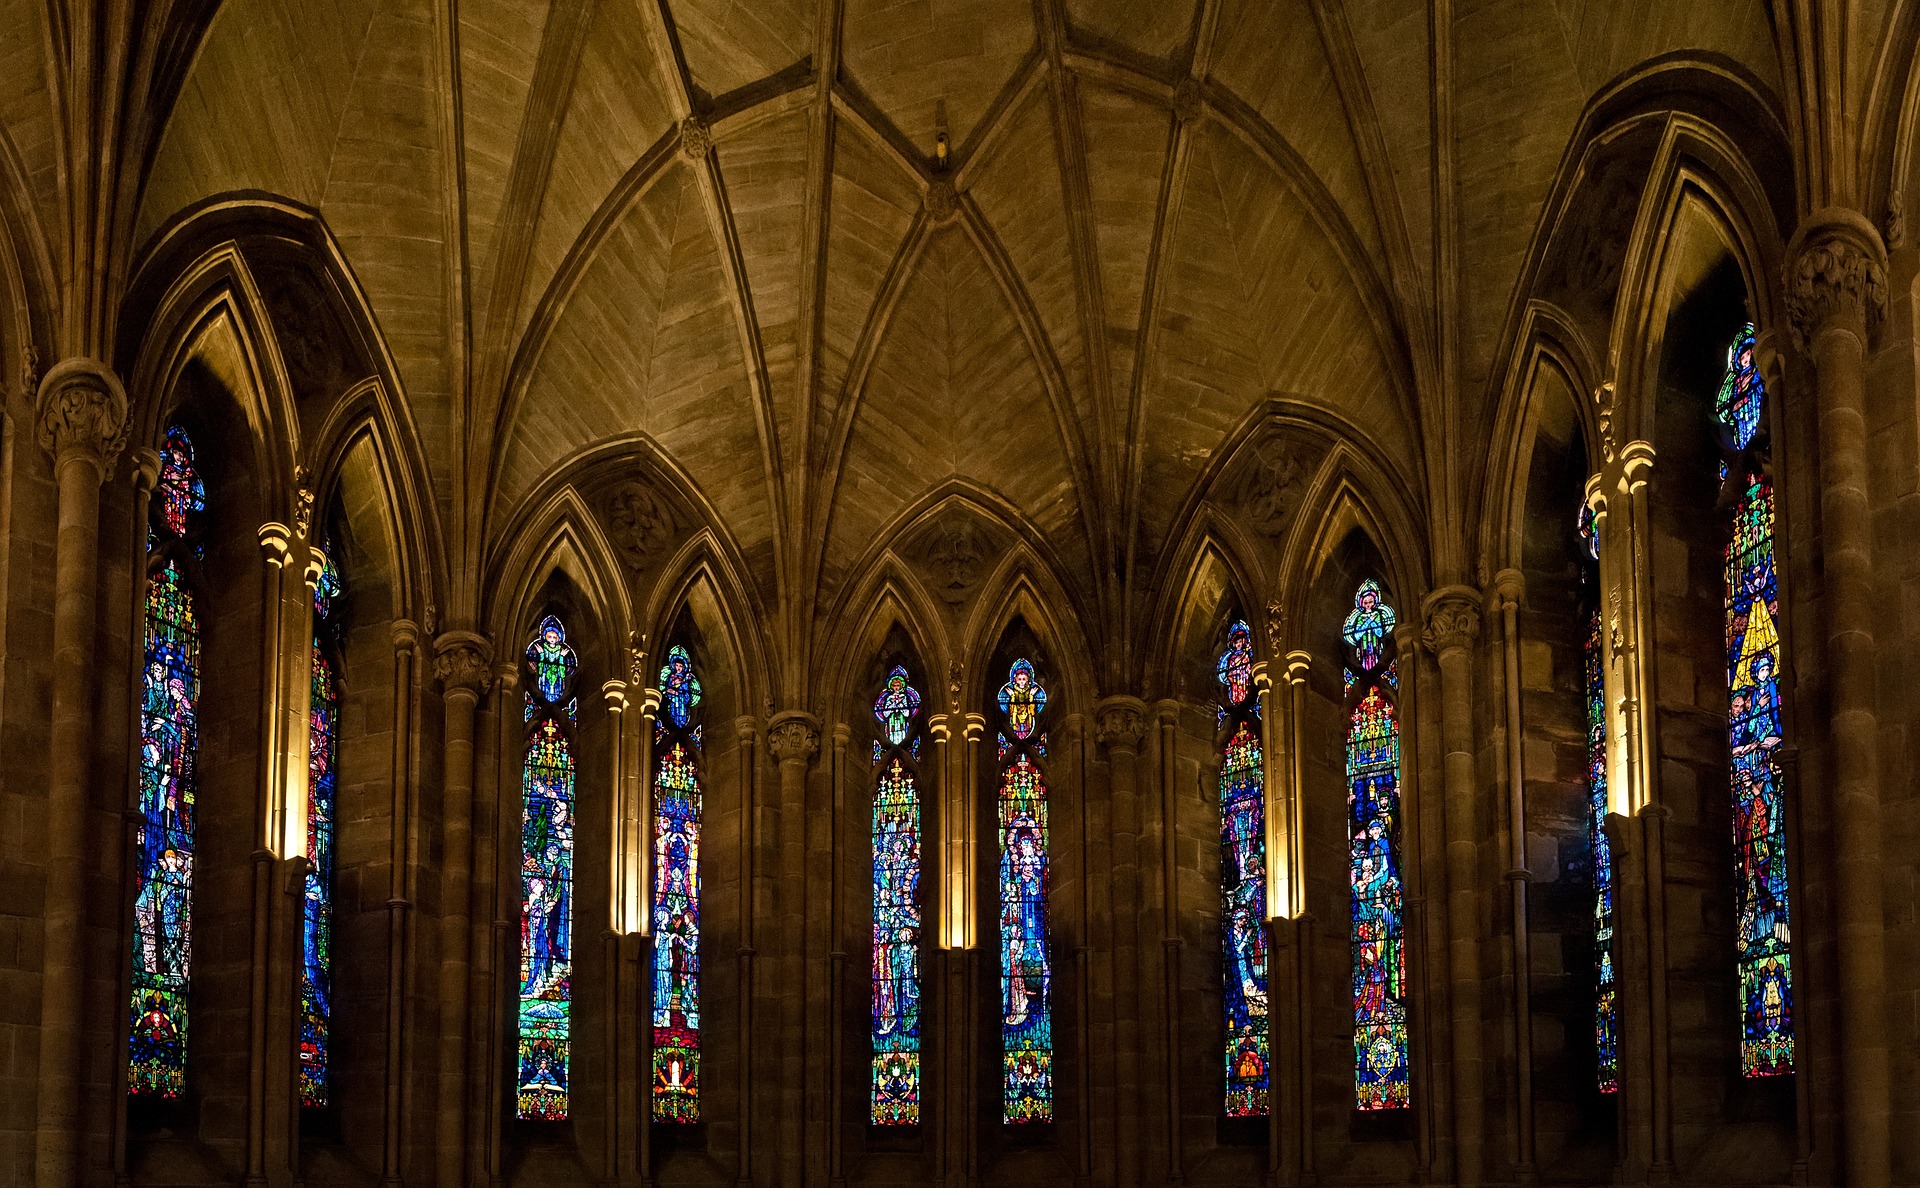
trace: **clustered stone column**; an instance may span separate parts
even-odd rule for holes
[[[1473,1188],[1481,1182],[1483,1169],[1483,1079],[1481,977],[1478,928],[1479,910],[1477,794],[1473,752],[1472,649],[1479,632],[1478,596],[1467,587],[1449,586],[1430,593],[1424,604],[1424,646],[1435,655],[1441,677],[1443,777],[1448,893],[1448,935],[1456,1185]]]
[[[1834,911],[1837,933],[1844,1179],[1855,1188],[1876,1188],[1891,1182],[1889,1120],[1891,1084],[1888,1046],[1878,767],[1879,728],[1875,697],[1875,637],[1864,363],[1870,331],[1885,311],[1885,248],[1874,226],[1855,212],[1830,208],[1810,216],[1795,234],[1789,252],[1788,301],[1795,341],[1814,363],[1821,474],[1820,543],[1827,628],[1826,651],[1833,778],[1827,792],[1836,852],[1846,858],[1835,864]]]
[[[473,631],[445,631],[435,642],[434,674],[443,687],[443,863],[441,873],[439,1089],[436,1124],[437,1182],[444,1188],[465,1188],[467,1138],[466,1095],[471,919],[469,907],[472,853],[475,721],[478,704],[490,686],[491,643]]]
[[[781,936],[775,955],[784,988],[779,996],[781,1033],[800,1041],[787,1043],[779,1061],[780,1085],[777,1133],[780,1176],[784,1183],[801,1183],[806,1150],[817,1131],[805,1125],[808,1071],[817,1061],[823,1037],[814,1026],[814,997],[825,989],[806,976],[802,947],[809,905],[804,894],[781,895],[778,908]],[[779,846],[781,883],[789,889],[800,886],[805,878],[804,847],[808,771],[819,752],[819,721],[803,711],[787,710],[773,715],[768,728],[768,747],[778,766],[780,782],[778,817],[782,825]]]
[[[1140,921],[1139,886],[1141,822],[1138,763],[1139,748],[1144,736],[1147,707],[1143,700],[1128,695],[1105,698],[1096,707],[1096,739],[1108,756],[1112,822],[1115,1014],[1113,1041],[1117,1085],[1124,1087],[1138,1086],[1145,1055],[1141,1044],[1145,1033],[1140,997],[1141,972],[1139,956]],[[1140,1182],[1143,1094],[1123,1091],[1116,1095],[1114,1144],[1117,1182],[1123,1188]]]
[[[128,438],[128,400],[118,376],[97,360],[70,357],[49,370],[38,388],[37,439],[52,457],[57,497],[45,853],[46,876],[36,1144],[36,1181],[43,1188],[67,1188],[77,1180],[81,1019],[85,974],[85,868],[92,740],[93,650],[98,580],[100,487]]]

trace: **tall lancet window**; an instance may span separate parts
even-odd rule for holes
[[[1052,1121],[1054,1088],[1050,958],[1048,951],[1049,828],[1047,788],[1044,771],[1048,736],[1038,728],[1049,697],[1029,659],[1015,659],[997,698],[1001,718],[997,754],[1001,771],[997,797],[1003,1074],[1003,1121],[1009,1125]]]
[[[128,1086],[131,1096],[164,1099],[181,1097],[186,1081],[191,943],[190,899],[195,846],[197,717],[200,682],[201,625],[189,576],[198,564],[201,520],[206,508],[204,488],[188,433],[175,425],[166,434],[158,482],[150,505],[138,811],[134,855],[135,889]]]
[[[577,712],[576,684],[578,661],[559,617],[544,617],[525,653],[525,741],[521,862],[522,899],[517,1096],[517,1115],[524,1120],[559,1121],[568,1118],[571,1023],[572,880],[574,857],[576,759],[573,736]]]
[[[1619,1026],[1613,940],[1614,879],[1611,846],[1603,826],[1608,812],[1606,761],[1606,719],[1603,673],[1603,640],[1597,569],[1599,541],[1591,510],[1582,505],[1578,518],[1583,547],[1582,579],[1590,606],[1584,648],[1584,692],[1586,716],[1586,762],[1588,777],[1588,833],[1592,857],[1595,984],[1594,1026],[1597,1086],[1602,1093],[1617,1093],[1619,1086]]]
[[[1229,1117],[1262,1116],[1268,1112],[1268,972],[1265,934],[1266,902],[1265,789],[1258,700],[1252,688],[1253,655],[1250,629],[1244,620],[1233,621],[1215,669],[1223,691],[1219,717],[1223,756],[1219,779],[1222,836],[1221,867],[1222,894],[1225,1109]]]
[[[873,882],[871,1122],[876,1125],[911,1125],[920,1122],[921,978],[920,974],[922,839],[921,793],[918,782],[921,740],[917,718],[922,699],[904,666],[896,664],[888,674],[873,706],[877,729],[872,752],[875,777],[872,811]]]
[[[1399,830],[1401,749],[1396,699],[1398,676],[1393,637],[1396,616],[1379,585],[1370,578],[1359,585],[1342,633],[1347,653],[1344,679],[1348,720],[1345,752],[1350,814],[1351,935],[1354,1015],[1355,1103],[1363,1111],[1403,1108],[1410,1103],[1405,935]]]
[[[663,708],[655,729],[654,839],[652,1035],[653,1047],[653,1118],[659,1122],[697,1123],[700,1115],[700,940],[701,926],[700,843],[702,804],[702,736],[701,717],[702,687],[689,649],[677,644],[670,647],[658,677]]]
[[[323,549],[321,570],[314,589],[314,627],[310,665],[310,739],[307,813],[309,870],[306,878],[303,915],[303,958],[301,992],[300,1099],[304,1107],[321,1108],[329,1105],[329,1030],[332,982],[331,976],[335,809],[340,703],[339,687],[332,654],[338,629],[331,613],[343,587],[330,550]]]
[[[1784,738],[1779,670],[1778,597],[1774,538],[1775,508],[1763,419],[1765,390],[1754,361],[1754,328],[1748,324],[1733,342],[1716,404],[1722,450],[1723,505],[1733,506],[1732,534],[1725,551],[1725,619],[1730,706],[1729,727],[1736,869],[1734,882],[1740,998],[1743,1019],[1742,1066],[1747,1077],[1789,1074],[1794,1070],[1794,1045],[1789,884],[1785,810],[1786,791],[1780,753]]]

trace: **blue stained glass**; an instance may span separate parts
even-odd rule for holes
[[[572,882],[574,852],[576,759],[571,738],[577,659],[558,618],[545,618],[524,654],[530,680],[526,694],[529,728],[523,767],[521,951],[517,1067],[517,1109],[520,1119],[561,1122],[570,1116]]]
[[[182,566],[205,501],[191,442],[183,429],[168,429],[154,501],[145,621],[138,820],[135,832],[135,893],[128,1082],[130,1096],[178,1098],[185,1092],[191,947],[191,898],[197,787],[197,704],[200,688],[201,623]]]
[[[1046,690],[1038,682],[1031,662],[1021,658],[1012,665],[1007,682],[999,692],[998,705],[1015,739],[1024,741],[1032,735],[1040,713],[1044,711],[1047,698]]]
[[[652,1010],[652,1118],[663,1123],[695,1123],[700,1119],[701,1058],[700,1043],[701,840],[702,790],[700,767],[700,733],[696,713],[702,696],[690,651],[674,644],[660,675],[662,696],[673,726],[665,733],[655,772]]]
[[[684,646],[674,645],[668,650],[666,662],[659,672],[659,687],[667,717],[675,727],[686,728],[702,699],[702,686],[695,672],[690,654]]]
[[[324,644],[329,614],[341,590],[340,575],[329,553],[323,550],[323,564],[315,588],[315,632],[311,652],[307,855],[311,864],[304,887],[300,1084],[301,1105],[311,1108],[325,1107],[329,1101],[329,1034],[332,981],[332,914],[337,745],[340,708],[337,681]]]
[[[1230,720],[1235,726],[1225,745],[1219,778],[1222,842],[1222,895],[1225,1110],[1229,1117],[1261,1116],[1268,1112],[1269,1046],[1264,768],[1251,682],[1253,659],[1250,628],[1243,620],[1233,621],[1215,669],[1224,695],[1219,711],[1223,731]]]
[[[1052,1122],[1054,1079],[1048,915],[1049,863],[1048,795],[1044,774],[1034,760],[1045,757],[1038,747],[1003,743],[1003,769],[998,799],[1001,996],[1003,1070],[1003,1121],[1008,1124]],[[1030,660],[1015,660],[998,700],[1008,728],[1021,742],[1031,738],[1048,699]]]
[[[1732,535],[1725,552],[1725,612],[1730,700],[1729,735],[1736,862],[1735,895],[1736,944],[1743,1026],[1742,1067],[1746,1077],[1785,1075],[1795,1070],[1789,873],[1785,813],[1786,786],[1780,753],[1784,741],[1772,483],[1759,461],[1741,452],[1730,480],[1739,483]],[[1715,412],[1739,449],[1746,450],[1758,435],[1766,391],[1753,362],[1753,327],[1747,326],[1732,347]]]
[[[1585,652],[1585,690],[1587,713],[1587,757],[1589,788],[1588,830],[1593,862],[1596,993],[1595,1026],[1598,1089],[1605,1094],[1619,1091],[1619,1024],[1613,946],[1613,911],[1614,889],[1611,847],[1604,826],[1607,810],[1606,741],[1605,709],[1602,664],[1602,617],[1597,610],[1591,614]]]
[[[872,814],[873,871],[871,1072],[870,1119],[874,1125],[911,1125],[920,1122],[921,980],[919,959],[922,924],[919,893],[921,877],[921,803],[915,772],[903,753],[921,697],[909,684],[904,667],[895,666],[874,706],[875,717],[891,745],[885,768],[876,780]]]
[[[1397,675],[1388,649],[1396,618],[1377,583],[1369,579],[1360,585],[1342,631],[1350,653],[1345,678],[1348,699],[1347,760],[1350,818],[1351,939],[1353,970],[1355,1105],[1364,1111],[1405,1108],[1410,1102],[1404,905],[1398,835],[1400,735],[1393,695]]]

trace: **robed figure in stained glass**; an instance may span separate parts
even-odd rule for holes
[[[176,1098],[185,1093],[192,944],[191,900],[195,839],[201,626],[196,597],[200,520],[206,509],[205,492],[191,440],[182,427],[168,429],[150,509],[140,722],[138,813],[134,828],[134,889],[128,1090],[134,1096]]]
[[[314,629],[310,660],[309,761],[307,808],[307,854],[309,861],[303,897],[303,954],[301,989],[300,1096],[303,1107],[322,1108],[330,1102],[329,1048],[332,996],[332,910],[340,693],[332,654],[338,626],[333,612],[343,589],[331,549],[323,549],[313,597]]]
[[[1582,502],[1577,518],[1583,549],[1582,582],[1590,608],[1584,652],[1584,684],[1588,786],[1587,830],[1592,858],[1595,992],[1594,1025],[1597,1088],[1603,1093],[1617,1093],[1619,1088],[1619,1018],[1613,936],[1614,880],[1611,841],[1605,831],[1608,801],[1602,619],[1599,606],[1597,565],[1599,544],[1592,511]]]
[[[922,822],[918,767],[918,710],[922,700],[904,664],[892,666],[872,707],[876,736],[874,746],[874,796],[872,812],[872,984],[870,1122],[884,1126],[917,1124],[921,1119],[921,977],[920,973]]]
[[[1048,925],[1049,855],[1048,793],[1044,768],[1044,735],[1037,733],[1038,721],[1046,706],[1047,694],[1030,659],[1015,659],[997,699],[1001,715],[1001,777],[998,791],[1000,1000],[1003,1064],[1002,1118],[1008,1125],[1051,1121],[1053,1117],[1053,1052],[1051,978]]]
[[[658,1122],[691,1123],[699,1121],[702,1078],[700,1037],[701,869],[700,865],[703,787],[700,711],[703,695],[692,652],[684,644],[671,645],[657,677],[665,715],[656,722],[655,739],[652,918],[654,938],[651,1002],[653,1119]]]
[[[1736,952],[1743,1023],[1742,1070],[1748,1077],[1787,1074],[1794,1070],[1791,909],[1787,846],[1785,777],[1780,755],[1785,739],[1779,670],[1781,653],[1773,486],[1767,463],[1767,439],[1763,430],[1766,390],[1754,361],[1754,329],[1747,325],[1732,344],[1715,409],[1724,456],[1722,505],[1733,507],[1730,538],[1725,549],[1725,616],[1729,701],[1728,731],[1735,853]]]
[[[1233,620],[1215,667],[1222,693],[1218,711],[1223,741],[1219,785],[1221,813],[1221,891],[1222,897],[1225,1108],[1228,1117],[1252,1117],[1267,1113],[1269,1041],[1266,919],[1265,785],[1258,700],[1252,689],[1253,654],[1250,628],[1243,620]]]
[[[1404,906],[1399,849],[1400,736],[1396,700],[1398,677],[1391,638],[1397,619],[1380,586],[1371,579],[1361,582],[1341,631],[1346,650],[1345,686],[1348,722],[1346,743],[1350,838],[1351,932],[1354,1023],[1355,1105],[1363,1111],[1406,1107],[1410,1100]]]
[[[517,1106],[520,1118],[535,1121],[563,1121],[570,1116],[569,1078],[571,1047],[571,943],[576,759],[573,742],[577,658],[558,616],[544,617],[523,656],[526,676],[525,715],[527,730],[522,779],[520,982]]]

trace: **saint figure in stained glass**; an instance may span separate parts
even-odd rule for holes
[[[672,645],[658,676],[666,716],[658,733],[654,791],[654,844],[652,1014],[652,1117],[658,1122],[693,1123],[700,1119],[701,1061],[700,1040],[701,842],[702,788],[699,709],[702,689],[688,647]]]
[[[1583,577],[1591,607],[1584,650],[1584,683],[1588,785],[1587,831],[1592,858],[1595,991],[1594,1024],[1597,1087],[1605,1094],[1619,1091],[1619,1022],[1614,960],[1613,927],[1614,884],[1611,845],[1604,826],[1608,808],[1602,618],[1598,605],[1598,575],[1594,564],[1600,553],[1592,510],[1583,503],[1579,509],[1578,524],[1585,554]]]
[[[1410,1100],[1404,907],[1399,846],[1400,739],[1395,698],[1398,677],[1391,647],[1396,617],[1378,584],[1369,578],[1360,584],[1341,633],[1347,648],[1345,679],[1348,720],[1346,745],[1350,837],[1351,931],[1354,1019],[1355,1103],[1363,1111],[1403,1108]]]
[[[191,900],[197,788],[197,715],[200,680],[201,625],[189,576],[196,566],[195,539],[207,503],[192,444],[186,432],[176,425],[166,432],[159,477],[151,502],[140,728],[139,800],[134,843],[134,918],[128,1064],[128,1092],[137,1097],[178,1098],[185,1092],[191,952]]]
[[[921,978],[919,961],[922,920],[920,901],[921,869],[921,805],[916,762],[918,740],[915,719],[921,699],[904,666],[893,666],[874,705],[882,767],[876,776],[872,814],[872,989],[870,1119],[874,1125],[911,1125],[920,1122]]]
[[[1053,1064],[1051,974],[1048,928],[1049,850],[1048,798],[1040,740],[1033,737],[1048,697],[1030,660],[1016,659],[997,698],[1003,717],[1002,774],[998,793],[1001,1019],[1003,1064],[1003,1121],[1009,1124],[1051,1122],[1053,1115]]]
[[[1742,1064],[1746,1077],[1788,1074],[1794,1070],[1792,947],[1785,811],[1786,787],[1780,752],[1784,744],[1773,485],[1766,465],[1763,426],[1765,387],[1754,361],[1754,328],[1747,325],[1732,344],[1715,408],[1727,457],[1722,470],[1734,510],[1731,537],[1725,551],[1725,616],[1730,710],[1728,726],[1734,826],[1736,954],[1743,1025]]]
[[[1233,620],[1215,669],[1224,694],[1219,709],[1224,740],[1219,780],[1221,815],[1221,912],[1224,954],[1223,978],[1225,1109],[1228,1117],[1249,1117],[1267,1114],[1269,1043],[1266,931],[1266,871],[1264,773],[1257,700],[1252,696],[1252,649],[1250,628],[1243,620]]]
[[[523,766],[519,1027],[517,1062],[517,1106],[519,1118],[532,1121],[565,1121],[570,1114],[572,880],[574,856],[576,758],[573,743],[577,659],[560,618],[551,615],[542,620],[525,652],[527,733]]]

